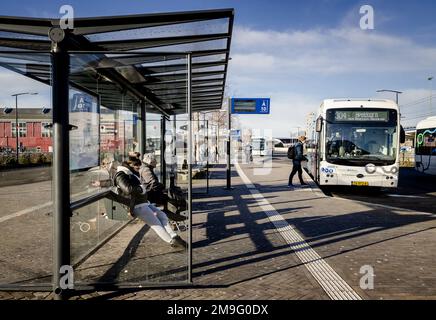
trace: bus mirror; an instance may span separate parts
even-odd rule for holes
[[[401,125],[400,128],[400,143],[403,143],[401,144],[405,143],[406,139],[406,136],[404,128]]]
[[[323,118],[321,117],[319,117],[316,121],[316,132],[318,132],[318,133],[322,131]]]

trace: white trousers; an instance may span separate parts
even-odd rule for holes
[[[163,240],[169,244],[173,238],[178,235],[174,232],[169,224],[169,221],[165,213],[153,205],[149,203],[144,203],[136,206],[133,212],[134,215],[142,220],[149,225],[151,229],[155,231],[158,236]]]

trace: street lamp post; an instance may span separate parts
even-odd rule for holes
[[[395,90],[384,89],[380,90],[377,90],[377,92],[391,92],[396,94],[396,103],[398,106],[399,98],[398,100],[398,95],[403,93],[404,92],[397,91]]]
[[[297,139],[300,135],[300,128],[301,128],[300,126],[296,126],[296,127],[290,127],[294,129],[295,128],[297,129]],[[290,135],[291,139],[293,137],[295,132],[294,133],[292,129],[290,132],[291,137]]]
[[[15,97],[15,113],[16,119],[15,123],[16,143],[16,156],[17,166],[19,163],[19,137],[18,118],[18,96],[30,94],[28,95],[36,95],[39,93],[33,92],[23,92],[25,93],[20,93],[12,94],[11,96]]]
[[[432,81],[434,77],[432,76],[431,75],[428,79],[428,80],[430,83],[430,113],[432,116]]]

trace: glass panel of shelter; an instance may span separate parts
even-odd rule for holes
[[[188,255],[189,250],[181,250],[170,246],[162,235],[149,220],[144,221],[130,216],[126,207],[111,200],[102,199],[73,212],[71,220],[71,249],[72,263],[76,264],[77,272],[75,280],[78,285],[110,283],[121,283],[128,286],[151,283],[182,283],[188,281],[188,273],[190,269]],[[139,150],[138,137],[139,102],[114,86],[110,87],[105,79],[90,73],[90,65],[96,65],[96,61],[81,57],[77,59],[73,56],[74,66],[70,78],[86,84],[90,92],[81,92],[75,88],[70,91],[70,122],[74,119],[78,118],[70,137],[76,132],[70,142],[71,153],[78,156],[72,156],[71,169],[72,194],[83,192],[77,198],[72,196],[72,201],[82,197],[93,195],[113,186],[112,176],[118,166]],[[176,167],[182,167],[186,158],[176,157],[172,154],[172,148],[166,148],[165,155],[161,154],[161,145],[167,141],[162,137],[162,116],[147,106],[145,133],[146,139],[144,147],[145,153],[153,152],[159,161],[155,172],[162,182],[161,174],[164,156],[171,160],[165,163],[167,173]],[[189,242],[188,233],[189,220],[177,223],[171,222],[165,227],[167,218],[163,218],[164,229],[171,236],[178,234],[181,238]],[[182,193],[188,196],[188,184],[180,184]],[[81,110],[74,112],[77,101],[85,103]],[[171,121],[165,120],[167,132],[171,132],[172,125]],[[83,151],[79,149],[84,145],[90,148]],[[170,186],[167,174],[166,186]],[[94,143],[90,143],[93,138],[98,140]],[[187,154],[184,149],[179,155]],[[81,68],[80,61],[86,61]],[[188,213],[182,212],[188,218]],[[174,184],[178,185],[177,178]]]
[[[2,209],[0,215],[0,288],[6,288],[34,285],[51,287],[52,275],[53,228],[52,201],[52,167],[53,143],[51,135],[44,134],[50,130],[44,126],[52,123],[51,90],[49,82],[42,82],[50,79],[50,54],[39,53],[31,55],[4,51],[0,56],[0,85],[1,89],[0,100],[0,169],[2,176],[0,183],[0,201]],[[27,68],[40,70],[39,76],[32,79],[19,73]],[[16,123],[18,121],[19,137],[12,133]]]
[[[209,166],[209,142],[208,121],[200,118],[200,114],[196,112],[195,119],[192,124],[193,130],[193,171],[192,175],[193,189],[193,194],[204,194],[208,192]]]

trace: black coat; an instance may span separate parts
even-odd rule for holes
[[[303,143],[299,142],[297,142],[294,147],[295,157],[294,155],[293,164],[296,165],[301,165],[301,162],[306,160],[306,158],[303,153]]]
[[[144,203],[147,199],[145,189],[141,184],[140,180],[125,163],[117,168],[117,172],[114,177],[114,184],[117,189],[117,194],[123,198],[128,200],[130,213],[133,213],[133,209],[137,204]],[[118,201],[124,204],[128,202],[124,200],[125,201]]]

